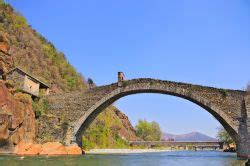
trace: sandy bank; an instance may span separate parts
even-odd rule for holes
[[[172,150],[168,150],[152,149],[92,149],[88,151],[85,151],[86,154],[123,154],[138,153],[150,153],[165,152],[170,151]]]

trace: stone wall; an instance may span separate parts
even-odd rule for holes
[[[246,145],[247,143],[248,158],[250,158],[250,92],[248,92],[248,94],[245,99],[246,106],[247,118],[247,141]]]
[[[52,95],[48,98],[51,104],[51,110],[55,116],[64,115],[68,121],[68,130],[65,136],[62,140],[67,144],[69,144],[76,141],[79,145],[81,142],[81,137],[84,131],[97,116],[101,112],[117,100],[125,96],[140,93],[156,93],[170,95],[186,99],[202,107],[216,118],[224,127],[236,142],[239,148],[248,146],[244,140],[246,133],[247,133],[244,112],[246,112],[244,98],[248,92],[245,91],[224,89],[195,85],[177,82],[166,81],[151,79],[135,79],[133,80],[124,81],[120,87],[116,83],[109,85],[93,88],[86,92],[74,92],[66,94]],[[244,150],[240,150],[246,155],[248,152]]]
[[[59,116],[63,114],[67,119],[69,123],[69,128],[73,133],[77,133],[80,130],[84,130],[100,112],[115,101],[124,96],[139,93],[158,93],[177,96],[191,101],[199,105],[209,112],[226,127],[235,140],[238,136],[239,122],[237,118],[241,117],[241,108],[243,97],[246,92],[242,91],[222,89],[182,83],[149,79],[134,79],[136,80],[124,81],[122,87],[118,87],[116,83],[110,85],[93,88],[86,92],[75,92],[64,94],[51,95],[49,98],[50,103],[53,103],[50,108],[55,116]],[[72,138],[72,133],[67,135]]]
[[[27,75],[24,77],[24,81],[23,90],[33,95],[37,96],[39,95],[39,91],[40,83],[36,81],[34,81],[29,77]]]
[[[24,84],[24,80],[25,76],[17,70],[15,70],[13,71],[6,76],[6,79],[9,84],[16,88],[21,90],[22,88],[23,90]]]

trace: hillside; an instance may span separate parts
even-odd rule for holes
[[[129,146],[125,140],[127,140],[134,141],[139,139],[134,135],[134,130],[132,126],[129,122],[128,117],[115,107],[111,107],[97,117],[99,118],[95,120],[94,121],[86,131],[85,135],[83,138],[83,145],[84,149],[99,148],[124,148]]]
[[[197,132],[190,132],[192,133],[182,134],[180,135],[176,135],[168,133],[163,133],[162,136],[162,140],[167,140],[182,141],[215,141],[218,139],[213,138],[201,133]]]
[[[33,29],[28,24],[24,17],[19,14],[9,5],[0,0],[0,48],[2,51],[0,51],[0,71],[6,72],[15,67],[19,67],[44,82],[50,85],[51,93],[61,93],[73,91],[86,91],[88,87],[83,76],[75,70],[73,66],[68,62],[64,54],[58,51],[53,44]],[[104,147],[112,145],[113,147],[116,145],[123,146],[127,145],[124,141],[120,144],[121,140],[128,140],[136,137],[129,121],[119,110],[114,107],[109,107],[107,110],[100,114],[90,127],[88,130],[88,135],[84,138],[86,142],[93,141],[93,146]],[[49,130],[51,124],[55,123],[48,113],[47,106],[48,105],[46,97],[40,96],[43,98],[39,101],[37,100],[29,104],[33,106],[36,118],[36,128],[37,134],[36,141],[39,142],[54,141],[51,133],[45,131]],[[103,123],[103,126],[109,126],[109,128],[115,129],[115,132],[111,132],[105,143],[100,143],[92,139],[95,136],[92,134],[102,134],[102,129],[96,128],[99,123]],[[63,130],[64,125],[63,120],[61,123],[57,124],[58,130]],[[16,96],[15,91],[10,90],[14,96]],[[4,53],[5,46],[8,53]],[[1,43],[5,44],[1,48]],[[90,131],[95,131],[94,133]]]
[[[14,65],[19,67],[23,69],[33,75],[50,85],[53,92],[63,91],[80,90],[86,90],[87,88],[86,84],[83,84],[83,78],[81,74],[77,73],[73,66],[69,64],[69,63],[62,52],[58,52],[52,43],[49,42],[42,36],[29,26],[25,18],[20,15],[10,6],[2,2],[1,1],[0,14],[0,42],[7,42],[10,47],[9,54],[13,57],[14,61]]]

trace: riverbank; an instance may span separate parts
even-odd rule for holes
[[[84,152],[87,154],[122,154],[139,153],[152,153],[167,152],[172,151],[174,150],[160,149],[92,149]]]

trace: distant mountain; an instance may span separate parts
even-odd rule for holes
[[[176,135],[168,133],[163,133],[162,138],[160,139],[164,140],[168,140],[181,141],[215,141],[218,139],[213,138],[201,133],[197,132],[192,132],[190,133],[178,135]]]

